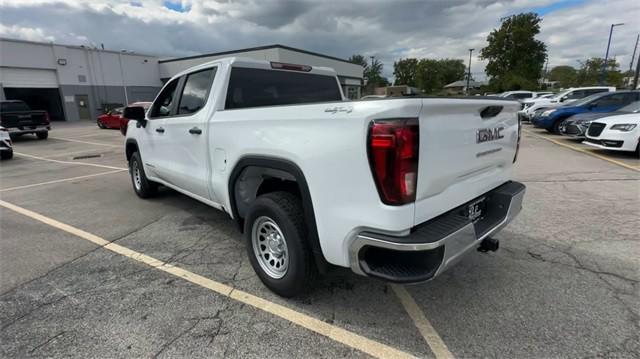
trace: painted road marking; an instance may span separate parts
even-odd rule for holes
[[[208,289],[222,295],[276,316],[331,339],[337,342],[377,358],[413,358],[414,356],[408,353],[370,339],[284,306],[194,273],[182,268],[178,267],[104,239],[98,236],[40,214],[4,201],[0,199],[0,206],[76,236],[91,242],[108,250],[183,279],[197,285]]]
[[[87,144],[102,146],[112,147],[116,147],[120,148],[124,146],[122,145],[117,145],[102,143],[86,141],[57,137],[48,137],[50,138],[58,140]]]
[[[27,185],[13,187],[2,189],[0,189],[0,192],[3,192],[16,190],[29,188],[46,185],[58,183],[71,181],[89,178],[101,176],[126,171],[126,169],[120,169],[116,170],[87,175],[61,179]]]
[[[406,311],[413,321],[415,325],[427,343],[432,351],[438,359],[450,359],[454,358],[453,354],[451,353],[446,345],[434,328],[425,316],[423,312],[409,293],[403,286],[395,284],[391,284],[391,286],[396,295],[400,300]]]
[[[586,154],[606,161],[631,170],[635,171],[640,172],[640,167],[635,167],[631,165],[624,163],[590,151],[588,151],[585,149],[574,146],[540,135],[534,133],[528,130],[523,129],[522,131],[534,137],[540,138],[558,145],[564,147],[571,149],[575,151],[581,152]]]
[[[84,162],[70,161],[55,160],[53,159],[36,156],[23,153],[15,152],[14,150],[14,154],[21,156],[39,160],[52,162],[56,163],[76,165],[81,165],[95,167],[111,169],[123,170],[127,170],[127,168],[110,166]]]

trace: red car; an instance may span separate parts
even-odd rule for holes
[[[128,120],[122,117],[122,113],[125,107],[119,107],[97,117],[97,125],[102,129],[120,129],[121,131],[126,128]],[[147,110],[151,106],[151,102],[136,102],[127,106],[140,106]]]

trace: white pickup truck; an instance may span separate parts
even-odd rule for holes
[[[336,74],[332,69],[229,57],[194,67],[169,80],[146,113],[141,107],[126,107],[124,117],[132,120],[125,135],[126,154],[134,190],[142,199],[154,195],[161,184],[230,214],[245,234],[247,251],[254,270],[266,286],[281,296],[293,296],[309,288],[318,273],[324,273],[331,265],[350,267],[355,273],[399,283],[421,282],[434,278],[474,248],[496,251],[499,243],[490,237],[512,220],[521,209],[525,186],[510,179],[519,146],[520,126],[516,116],[520,103],[496,98],[396,98],[364,101],[345,101]]]

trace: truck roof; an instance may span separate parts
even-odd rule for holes
[[[226,65],[233,67],[241,67],[263,69],[278,71],[293,71],[291,70],[274,68],[272,64],[282,64],[278,62],[263,60],[259,60],[242,57],[228,57],[224,58],[218,59],[212,61],[197,65],[181,72],[172,77],[173,78],[178,77],[191,72],[210,67],[215,64]],[[309,71],[305,71],[306,73],[330,76],[337,76],[336,72],[332,68],[326,67],[313,66],[304,64],[290,64],[293,65],[298,65],[311,67]]]

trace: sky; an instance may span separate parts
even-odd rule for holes
[[[538,37],[548,45],[549,69],[558,65],[580,66],[578,61],[594,56],[604,57],[611,23],[626,23],[614,29],[610,55],[618,60],[623,70],[628,70],[637,34],[640,30],[640,1],[636,0],[432,0],[428,1],[374,0],[202,0],[1,0],[0,5],[0,37],[78,45],[103,46],[108,49],[126,50],[155,55],[165,58],[223,51],[273,44],[281,44],[343,58],[357,53],[378,58],[384,63],[384,76],[392,78],[393,62],[401,58],[454,58],[468,60],[468,49],[473,48],[472,71],[476,79],[482,80],[485,63],[477,57],[480,49],[485,46],[487,34],[500,25],[500,18],[522,12],[537,12],[543,19]]]

